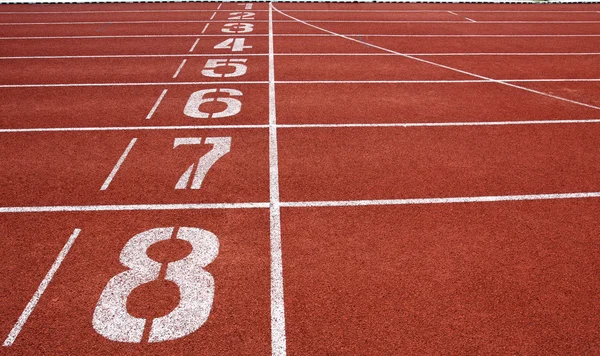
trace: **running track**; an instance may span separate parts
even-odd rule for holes
[[[600,150],[600,5],[351,4],[181,3],[175,4],[6,5],[0,6],[0,219],[2,274],[0,329],[3,354],[314,354],[600,354]]]

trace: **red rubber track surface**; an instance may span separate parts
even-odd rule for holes
[[[1,5],[0,12],[0,232],[4,270],[0,278],[0,354],[72,354],[335,355],[446,354],[543,355],[547,354],[600,354],[600,246],[600,4],[569,5],[294,3],[232,3]],[[166,331],[158,331],[162,319],[188,307]],[[132,252],[127,248],[138,248],[170,227],[169,238]],[[120,323],[126,326],[121,341],[111,340]],[[206,293],[189,300],[190,290]]]

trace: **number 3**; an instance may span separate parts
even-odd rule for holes
[[[181,338],[198,330],[208,318],[214,298],[214,280],[211,274],[202,269],[215,260],[220,246],[217,237],[211,232],[197,228],[180,227],[176,238],[188,241],[192,247],[192,252],[184,258],[168,264],[165,279],[174,282],[180,289],[180,301],[178,306],[167,315],[153,319],[148,342],[159,342]],[[147,230],[132,237],[121,251],[120,262],[130,269],[116,275],[108,282],[101,295],[95,309],[93,317],[93,327],[101,335],[112,341],[140,343],[142,339],[146,320],[129,315],[126,306],[127,298],[135,288],[158,278],[161,264],[149,258],[145,252],[154,243],[171,238],[174,227]]]

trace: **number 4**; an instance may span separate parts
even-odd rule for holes
[[[214,49],[231,49],[231,51],[236,52],[241,52],[245,50],[243,49],[249,49],[253,47],[251,46],[245,46],[244,44],[245,42],[245,38],[229,38],[224,41],[214,46]]]
[[[230,151],[231,143],[231,137],[209,137],[205,139],[205,144],[212,144],[213,148],[206,154],[200,158],[190,187],[192,189],[200,189],[203,181],[209,169],[222,157]],[[192,163],[185,172],[181,176],[174,189],[186,189],[189,185],[194,167]],[[181,145],[198,145],[202,144],[202,138],[175,138],[173,149]]]

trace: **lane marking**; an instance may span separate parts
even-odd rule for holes
[[[187,59],[183,59],[181,63],[174,74],[172,78],[175,79],[179,74],[187,61]]]
[[[100,131],[127,131],[150,130],[188,130],[211,129],[266,129],[270,126],[267,123],[262,125],[204,125],[182,126],[139,126],[117,127],[82,127],[48,128],[30,128],[8,129],[0,129],[0,133],[38,132],[57,132]]]
[[[391,53],[394,53],[400,56],[424,63],[439,67],[478,78],[488,80],[493,82],[529,92],[559,100],[571,103],[577,105],[597,110],[600,110],[600,107],[565,98],[517,85],[484,76],[434,62],[413,56],[408,55],[360,40],[356,39],[327,30],[298,19],[279,10],[275,7],[272,7],[278,12],[283,15],[306,25],[351,41],[359,43]]]
[[[543,78],[539,79],[477,79],[455,80],[312,80],[288,80],[276,81],[276,84],[452,84],[475,83],[506,83],[506,85],[522,88],[508,83],[523,82],[599,82],[600,78]],[[259,84],[268,84],[268,81],[230,81],[216,82],[148,82],[126,83],[62,83],[40,84],[1,84],[0,88],[21,88],[66,87],[112,87],[135,86],[168,86],[197,85],[232,84],[250,85]],[[568,99],[557,97],[561,100],[576,103],[583,106],[588,106],[588,104],[574,102]],[[156,110],[154,107],[147,117],[148,120]],[[160,103],[163,94],[156,103]],[[543,93],[547,96],[554,97],[549,94]],[[484,78],[483,76],[473,75],[474,76]],[[525,91],[536,91],[529,89]]]
[[[180,54],[126,54],[120,55],[116,54],[100,55],[77,55],[33,56],[20,56],[0,57],[0,60],[18,60],[41,59],[83,59],[106,58],[156,58],[179,57],[198,57],[247,56],[268,56],[268,53],[223,54],[207,53],[184,53]],[[436,52],[428,53],[407,53],[407,55],[418,56],[589,56],[600,55],[600,52],[444,52],[440,53]],[[396,54],[379,52],[375,53],[352,53],[348,52],[330,53],[306,53],[298,52],[296,53],[275,53],[274,56],[396,56]],[[192,46],[191,50],[195,49]]]
[[[450,11],[447,12],[451,14],[453,15],[458,16],[459,16],[457,13]]]
[[[3,343],[3,346],[11,346],[17,337],[36,306],[40,298],[43,294],[51,281],[53,277],[68,253],[81,231],[81,229],[76,228],[71,235],[59,254],[46,275],[38,287],[36,291],[23,311],[18,320]]]
[[[181,12],[201,12],[224,11],[232,11],[230,10],[220,10],[201,9],[175,9],[169,10],[165,9],[157,10],[100,10],[78,11],[12,11],[0,12],[0,15],[19,14],[19,15],[34,14],[82,14],[105,13],[158,13]],[[354,13],[358,12],[363,13],[434,13],[447,12],[447,10],[440,9],[422,10],[351,10],[329,9],[290,9],[286,12],[304,12],[327,13]],[[466,9],[464,10],[455,10],[459,12],[488,13],[577,13],[596,13],[599,11],[589,10],[472,10]],[[266,12],[269,10],[259,10],[257,9],[252,11]]]
[[[189,52],[193,52],[198,43],[200,39],[201,38],[197,38],[190,49]]]
[[[420,20],[324,20],[320,19],[318,20],[309,20],[306,22],[315,23],[352,23],[403,24],[465,24],[465,21],[452,21]],[[71,22],[22,22],[0,23],[0,26],[30,26],[67,25],[91,25],[106,24],[106,21],[73,21]],[[600,21],[596,20],[574,21],[533,21],[478,21],[479,24],[598,24]],[[110,21],[111,24],[148,24],[171,23],[194,23],[205,22],[205,20],[138,20],[134,21]],[[275,20],[274,23],[294,23],[294,21],[286,20]],[[215,12],[210,20],[216,22],[226,23],[233,20],[213,20]],[[256,23],[266,23],[266,20],[251,20]]]
[[[150,119],[153,115],[156,110],[160,104],[162,100],[166,94],[168,90],[169,89],[164,89],[162,92],[146,117],[146,120]]]
[[[210,24],[211,23],[207,23],[201,32],[203,34],[205,33]]]
[[[217,12],[214,12],[210,18],[211,19],[208,19],[212,21],[216,15]]]
[[[405,123],[401,122],[393,123],[356,123],[308,124],[277,124],[276,127],[281,129],[298,128],[343,128],[396,127],[400,127],[404,128],[415,127],[478,126],[526,125],[561,124],[581,124],[600,123],[600,119],[558,120],[541,120],[507,121],[441,122],[427,122]],[[76,127],[54,128],[26,128],[0,129],[0,133],[53,132],[74,132],[97,131],[132,131],[155,130],[195,130],[206,129],[210,130],[219,129],[267,129],[270,127],[267,123],[260,125],[218,125],[174,126],[140,126],[118,127]]]
[[[47,212],[70,212],[127,211],[142,211],[165,210],[201,210],[224,209],[242,209],[269,208],[270,204],[266,202],[251,203],[213,203],[181,204],[144,204],[122,205],[95,205],[73,206],[51,206],[7,207],[0,207],[0,213],[24,213]]]
[[[436,204],[467,203],[490,202],[517,201],[548,200],[571,199],[600,198],[600,192],[584,192],[580,193],[537,194],[529,195],[482,196],[472,197],[429,198],[401,199],[379,200],[360,200],[338,201],[317,201],[295,202],[282,202],[281,207],[332,207],[355,206],[370,206],[393,205],[413,205]]]
[[[213,81],[211,82],[149,82],[127,83],[86,83],[58,84],[6,84],[0,85],[0,88],[24,88],[47,87],[99,87],[122,86],[154,86],[177,85],[215,85],[216,83],[223,84],[267,84],[267,81]]]
[[[556,200],[569,199],[581,199],[600,198],[600,192],[578,192],[574,193],[564,193],[517,195],[482,196],[464,197],[424,198],[398,199],[358,200],[328,201],[305,201],[279,202],[280,207],[300,208],[307,207],[332,207],[355,206],[400,205],[444,204],[461,203],[474,203],[518,201]],[[75,206],[35,206],[13,207],[0,207],[0,213],[76,212],[105,211],[138,211],[161,210],[199,210],[222,209],[270,209],[271,202],[255,202],[253,203],[218,203],[196,204],[153,204],[131,205],[97,205]]]
[[[508,38],[551,37],[600,37],[600,34],[345,34],[345,36],[366,37],[393,37],[438,38],[448,38],[463,37],[467,38],[471,37],[478,38],[478,37],[485,38],[504,37]],[[100,39],[123,38],[170,38],[207,36],[205,37],[231,37],[231,34],[173,34],[171,35],[91,35],[57,36],[22,36],[0,37],[0,40],[37,40],[60,39]],[[310,34],[288,33],[290,34],[274,34],[274,37],[331,37],[331,34]],[[244,34],[245,37],[261,37],[268,36],[268,34]]]
[[[109,186],[113,179],[124,162],[127,156],[133,147],[137,139],[138,138],[133,138],[128,145],[124,151],[108,176],[100,189],[101,190],[106,190]]]
[[[219,10],[223,4],[224,3],[220,3],[217,8],[217,10]]]
[[[467,17],[465,17],[463,16],[463,18],[464,18],[469,21],[474,23],[478,22],[472,19]]]
[[[275,86],[273,21],[272,8],[272,4],[269,2],[269,165],[270,187],[270,241],[271,263],[271,333],[272,355],[282,356],[286,356],[286,340],[285,323],[283,277],[281,235],[280,203],[279,192],[278,144],[277,137],[276,109]]]

